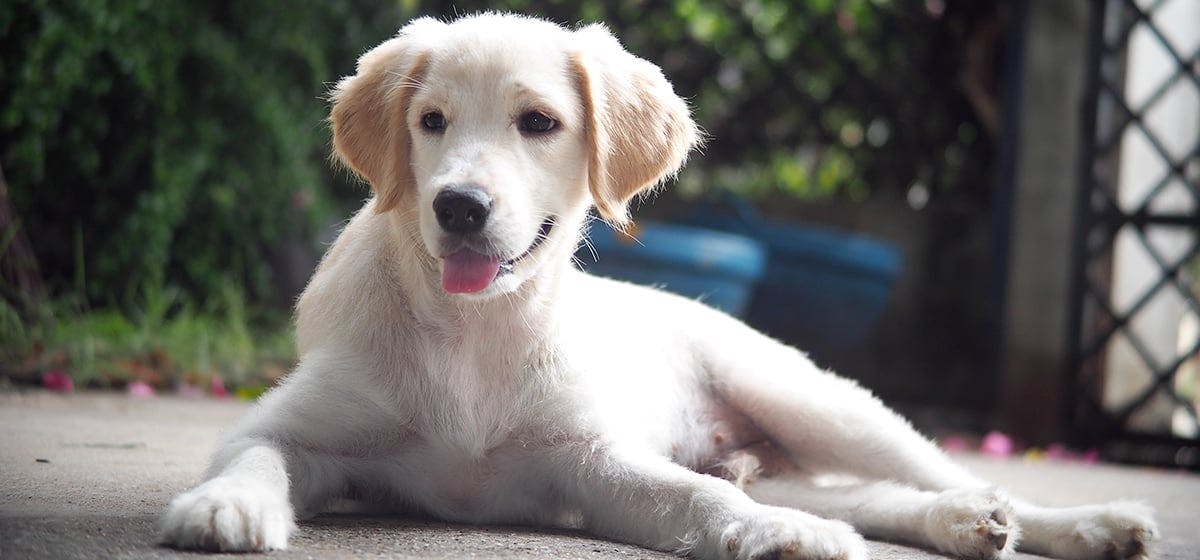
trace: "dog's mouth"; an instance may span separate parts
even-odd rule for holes
[[[484,290],[498,277],[513,272],[517,263],[532,254],[548,237],[555,223],[554,217],[550,216],[543,221],[532,243],[524,252],[514,257],[504,260],[495,255],[481,253],[469,248],[463,248],[443,258],[442,282],[443,288],[449,293],[474,293]]]

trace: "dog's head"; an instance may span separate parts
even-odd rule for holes
[[[572,31],[547,22],[518,16],[488,14],[467,17],[448,24],[424,17],[409,23],[396,36],[360,57],[355,75],[343,79],[333,92],[331,118],[335,151],[344,163],[370,183],[375,192],[375,212],[396,212],[398,219],[416,223],[426,251],[440,262],[443,288],[449,292],[487,296],[509,292],[553,262],[566,266],[589,207],[594,204],[604,219],[622,226],[629,201],[676,172],[699,137],[687,108],[657,67],[626,52],[605,28],[596,24]]]

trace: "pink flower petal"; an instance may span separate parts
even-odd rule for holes
[[[68,393],[73,392],[74,386],[72,378],[60,370],[52,370],[43,373],[41,381],[44,388],[54,391],[64,393]]]
[[[1014,451],[1015,447],[1011,438],[1003,433],[996,431],[992,431],[985,435],[981,444],[980,452],[991,457],[1002,458],[1010,456]]]
[[[218,376],[214,376],[211,381],[210,390],[213,396],[220,399],[225,399],[231,397],[225,386],[222,378]]]
[[[142,398],[145,397],[151,397],[155,395],[154,389],[148,384],[142,381],[134,381],[128,384],[127,389],[130,396]]]

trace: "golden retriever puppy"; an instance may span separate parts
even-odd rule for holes
[[[1157,533],[1148,507],[1130,502],[1065,509],[1042,508],[1008,497],[960,468],[867,391],[811,363],[805,356],[700,303],[655,290],[589,276],[570,263],[592,206],[609,222],[625,224],[627,202],[676,172],[699,137],[688,109],[656,66],[627,52],[602,25],[571,30],[523,16],[484,14],[447,23],[420,18],[360,58],[356,74],[340,81],[332,95],[333,144],[339,158],[372,186],[375,195],[350,221],[315,273],[298,304],[299,366],[225,437],[202,484],[173,500],[161,522],[161,541],[171,546],[221,551],[284,549],[297,519],[319,513],[334,499],[350,498],[395,511],[414,511],[457,522],[579,527],[611,539],[699,558],[863,559],[864,535],[913,543],[968,558],[1001,558],[1016,548],[1066,558],[1144,558]],[[839,486],[819,485],[812,476],[826,472],[855,477]]]

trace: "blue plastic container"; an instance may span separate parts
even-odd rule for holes
[[[708,227],[747,235],[761,242],[768,248],[769,258],[766,272],[753,294],[746,316],[748,323],[782,340],[822,357],[830,357],[853,348],[869,335],[886,307],[892,288],[902,269],[903,259],[899,250],[891,244],[861,235],[824,228],[766,222],[740,204],[736,213],[719,214],[708,208],[695,213],[688,222]]]
[[[593,274],[657,287],[701,301],[736,316],[744,315],[753,287],[766,269],[767,251],[762,244],[745,236],[698,227],[639,221],[632,238],[616,231],[597,220],[591,227],[588,235],[596,256],[585,246],[577,252],[576,257],[586,271]]]

